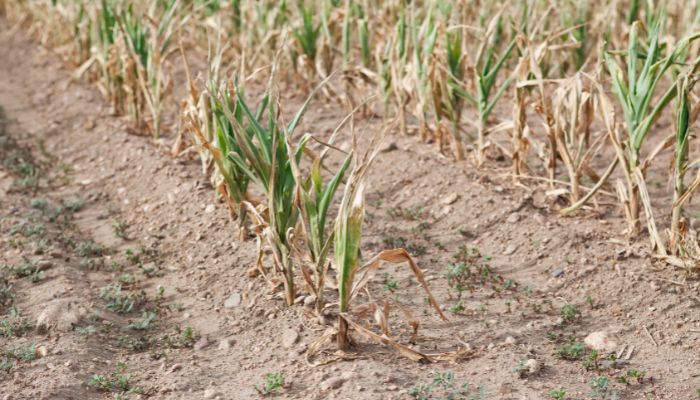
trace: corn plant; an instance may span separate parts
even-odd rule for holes
[[[228,118],[233,116],[241,127],[244,123],[242,110],[228,86],[220,82],[218,68],[221,63],[220,53],[210,62],[209,75],[207,82],[207,90],[200,91],[196,89],[184,51],[181,46],[182,53],[189,84],[189,97],[184,113],[187,124],[187,131],[192,135],[192,140],[199,148],[204,174],[211,174],[213,186],[217,188],[228,205],[232,215],[237,215],[239,220],[240,238],[245,237],[246,209],[243,203],[250,200],[248,194],[249,178],[230,157],[231,152],[241,154],[241,150],[234,133],[234,127]],[[255,117],[259,120],[265,108],[259,108]],[[216,172],[209,171],[212,164],[216,166]]]
[[[261,103],[263,110],[267,104],[268,119],[267,126],[254,115],[247,105],[240,91],[237,91],[236,100],[242,109],[248,124],[248,128],[241,125],[234,114],[226,113],[229,121],[233,127],[236,140],[241,149],[241,153],[229,153],[228,157],[264,192],[267,202],[267,221],[258,217],[259,225],[266,221],[267,225],[263,230],[263,234],[273,254],[273,260],[276,270],[284,275],[285,298],[288,305],[292,305],[295,298],[294,269],[291,256],[290,229],[294,228],[297,222],[299,213],[294,203],[294,193],[295,183],[288,157],[287,142],[283,136],[292,133],[295,127],[291,125],[287,130],[278,126],[277,111],[269,93],[265,95]],[[300,157],[304,144],[300,143],[294,153],[296,157]],[[295,117],[294,124],[299,120]]]
[[[561,159],[568,173],[570,186],[569,195],[572,205],[580,199],[580,180],[585,172],[596,181],[597,177],[592,171],[589,163],[593,156],[599,152],[607,135],[603,133],[595,135],[591,142],[593,134],[591,130],[595,113],[594,106],[596,97],[595,86],[588,82],[588,75],[578,73],[571,78],[565,81],[554,91],[553,110],[553,118],[555,126],[556,152]]]
[[[248,177],[236,162],[232,160],[232,154],[242,155],[242,150],[236,138],[234,125],[229,118],[234,117],[239,126],[243,126],[244,120],[240,102],[233,100],[231,94],[226,88],[216,87],[216,82],[212,81],[208,90],[211,96],[211,125],[216,145],[221,155],[220,160],[216,160],[218,168],[226,185],[226,193],[235,206],[239,206],[248,199],[247,194],[247,188],[250,181]],[[264,110],[261,106],[255,114],[256,119],[260,119]]]
[[[376,63],[378,71],[379,85],[380,94],[383,101],[383,114],[385,121],[388,117],[390,112],[390,104],[392,97],[394,83],[394,76],[392,73],[391,65],[392,61],[391,60],[393,49],[393,43],[390,39],[381,49],[377,49],[376,56]]]
[[[352,15],[351,0],[345,0],[345,5],[343,13],[343,18],[341,34],[341,49],[343,65],[349,63],[351,55],[351,35]]]
[[[460,125],[464,99],[473,100],[464,95],[463,82],[465,71],[465,60],[462,43],[462,30],[447,30],[445,34],[445,60],[446,68],[443,69],[441,65],[433,65],[429,73],[429,77],[433,107],[437,124],[435,131],[437,146],[441,151],[444,145],[444,133],[445,129],[443,120],[447,119],[452,122],[451,139],[452,148],[455,159],[460,160],[464,159],[464,151]]]
[[[321,23],[315,24],[313,16],[314,14],[314,10],[312,6],[301,3],[299,5],[301,17],[302,17],[301,26],[294,29],[293,34],[299,46],[304,57],[304,63],[309,71],[315,71],[316,67],[315,66],[318,49],[318,42],[321,32]]]
[[[432,2],[423,18],[423,23],[419,25],[417,13],[415,7],[411,6],[410,26],[409,28],[413,45],[412,64],[412,68],[414,72],[413,85],[413,92],[416,98],[416,114],[419,120],[419,135],[424,142],[428,139],[428,133],[429,129],[427,119],[430,84],[429,77],[429,68],[437,40],[438,34],[438,26],[433,15]]]
[[[368,283],[379,268],[381,261],[396,263],[407,263],[427,294],[429,301],[441,318],[446,319],[437,302],[431,294],[421,271],[407,252],[403,249],[397,249],[382,251],[362,266],[360,252],[364,214],[364,195],[366,175],[371,164],[377,154],[378,146],[374,140],[369,146],[369,150],[361,158],[356,160],[345,188],[335,225],[334,252],[336,266],[339,297],[338,303],[339,311],[336,339],[338,348],[342,350],[348,349],[350,343],[348,334],[350,325],[373,338],[370,332],[352,321],[349,315],[351,303],[357,295]],[[422,356],[389,340],[390,344],[401,351],[422,358]]]
[[[642,43],[640,37],[641,23],[637,21],[632,24],[629,35],[626,55],[627,69],[626,75],[616,62],[611,53],[605,52],[606,66],[612,78],[613,90],[621,106],[625,121],[626,135],[624,147],[618,142],[617,152],[620,163],[625,166],[624,171],[627,184],[626,190],[620,192],[629,225],[628,234],[635,235],[639,232],[640,198],[640,190],[644,184],[645,172],[651,160],[641,161],[641,148],[650,129],[661,113],[677,94],[677,81],[682,78],[676,77],[672,85],[662,93],[656,104],[652,104],[658,86],[668,70],[681,60],[689,43],[700,36],[695,34],[682,40],[664,56],[664,46],[661,42],[664,17],[660,14],[648,28],[647,43]],[[693,70],[697,68],[700,58],[691,62],[689,69]],[[653,220],[653,216],[647,215],[648,219]],[[651,158],[657,153],[653,152]],[[655,245],[661,246],[660,242]]]
[[[222,108],[232,128],[239,151],[229,151],[227,157],[254,183],[263,191],[267,201],[265,212],[260,212],[248,202],[244,202],[252,213],[259,225],[263,225],[262,234],[272,252],[275,269],[284,275],[285,298],[288,305],[292,305],[295,298],[294,267],[292,257],[292,233],[299,219],[299,210],[295,198],[297,186],[293,169],[294,164],[298,165],[309,136],[305,136],[292,146],[290,140],[303,115],[307,109],[313,96],[320,87],[319,85],[311,94],[289,124],[285,126],[279,123],[279,110],[276,105],[277,101],[270,88],[263,97],[258,108],[258,112],[254,114],[246,102],[240,89],[236,89],[236,107],[240,108],[246,126],[240,122],[240,117],[226,107]],[[267,113],[267,124],[263,121],[265,109]]]
[[[73,35],[77,44],[77,48],[75,52],[75,61],[77,65],[81,65],[90,59],[91,55],[92,39],[93,21],[89,16],[84,4],[80,3],[78,6],[78,14],[73,22],[74,28]]]
[[[690,92],[696,81],[687,76],[678,82],[678,95],[676,111],[676,122],[675,147],[673,167],[674,191],[674,201],[672,209],[670,244],[670,249],[673,254],[685,255],[686,250],[683,245],[683,237],[688,228],[682,226],[683,205],[687,202],[694,191],[700,183],[700,176],[687,188],[684,183],[685,175],[693,166],[697,165],[698,161],[688,164],[688,158],[691,126],[698,117],[699,108],[691,104]]]
[[[519,58],[514,74],[517,79],[514,89],[513,122],[513,132],[511,136],[512,150],[512,166],[514,177],[516,181],[521,177],[526,167],[526,162],[527,150],[529,143],[527,136],[529,129],[527,125],[527,118],[526,103],[528,91],[526,87],[521,86],[520,83],[525,81],[529,72],[528,65],[528,57],[523,56]]]
[[[572,62],[573,66],[576,71],[580,70],[586,62],[589,48],[589,25],[587,21],[589,20],[589,4],[585,2],[570,1],[569,3],[570,11],[563,14],[563,26],[569,26],[571,39],[578,45],[574,50],[572,56]]]
[[[363,66],[370,67],[371,61],[370,35],[368,18],[362,6],[356,3],[355,12],[357,16],[357,22],[358,36],[360,47],[360,55]]]
[[[142,109],[146,108],[150,114],[150,123],[149,127],[154,137],[159,138],[161,131],[161,124],[162,104],[170,82],[164,70],[164,64],[168,56],[172,37],[177,25],[179,0],[169,0],[163,4],[162,10],[159,10],[159,2],[154,2],[151,7],[148,18],[143,19],[138,16],[131,5],[121,13],[118,19],[118,23],[124,37],[130,57],[131,63],[127,68],[133,75],[132,79],[128,79],[131,83],[130,93],[132,93],[132,112],[135,122],[139,123],[142,119],[140,114]]]
[[[628,7],[628,12],[626,17],[626,21],[628,25],[632,25],[637,19],[637,17],[639,12],[640,0],[630,0],[630,3]]]
[[[390,71],[394,85],[392,85],[393,93],[396,103],[398,115],[397,116],[399,123],[399,130],[401,134],[405,135],[407,131],[406,122],[406,108],[410,99],[410,86],[405,83],[406,70],[409,52],[408,47],[411,39],[407,33],[407,19],[405,9],[403,6],[399,10],[399,18],[395,29],[396,45],[391,54],[390,67]]]
[[[97,10],[96,20],[97,38],[96,42],[98,50],[97,54],[94,56],[98,64],[99,70],[99,75],[101,79],[100,88],[104,97],[111,103],[117,113],[124,113],[124,104],[126,96],[124,85],[124,80],[122,63],[118,56],[118,50],[116,43],[119,32],[117,20],[117,11],[113,0],[102,0],[101,6]]]
[[[487,122],[496,104],[503,95],[515,77],[512,73],[504,79],[497,88],[497,80],[498,76],[515,47],[516,41],[514,36],[500,53],[496,53],[503,38],[502,16],[496,15],[491,21],[486,30],[480,46],[470,68],[474,76],[475,84],[475,92],[466,95],[471,103],[476,103],[478,112],[477,129],[477,150],[476,159],[479,166],[483,165],[484,161],[485,141]]]
[[[320,65],[320,70],[322,78],[329,76],[332,72],[336,52],[334,48],[336,40],[335,29],[335,21],[334,6],[330,0],[325,0],[322,4],[322,10],[320,20],[321,32],[322,32],[319,51]]]
[[[302,216],[302,222],[311,265],[314,267],[314,280],[310,279],[303,265],[302,270],[306,279],[316,296],[316,311],[320,315],[325,304],[324,297],[325,276],[329,266],[328,258],[333,238],[333,231],[327,235],[326,230],[329,209],[336,191],[344,176],[352,159],[352,153],[348,154],[340,166],[330,179],[325,184],[322,174],[322,166],[324,159],[322,155],[314,157],[308,177],[303,175],[295,158],[290,152],[289,159],[296,182],[297,204]],[[336,133],[343,126],[342,122],[336,129]],[[291,152],[292,146],[288,144],[287,149]]]

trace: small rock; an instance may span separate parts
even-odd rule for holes
[[[47,305],[37,318],[36,325],[40,332],[46,331],[51,328],[55,328],[60,331],[71,331],[76,324],[80,321],[80,315],[74,303],[69,300],[55,300]]]
[[[221,394],[217,391],[214,389],[206,389],[204,392],[203,398],[206,400],[220,398]]]
[[[50,251],[49,255],[54,258],[61,258],[63,257],[63,253],[61,250],[57,249],[54,249]]]
[[[224,307],[227,308],[234,308],[240,305],[241,303],[241,294],[237,292],[233,292],[229,297],[224,303]]]
[[[258,276],[260,272],[257,267],[251,267],[246,271],[246,275],[250,278],[254,278]]]
[[[168,374],[171,374],[176,372],[182,369],[183,366],[180,364],[176,363],[175,365],[174,363],[168,371]]]
[[[196,351],[200,351],[203,349],[207,347],[211,344],[207,337],[203,336],[194,344],[193,349]]]
[[[520,216],[516,213],[511,213],[506,220],[507,223],[514,224],[516,223],[520,220]]]
[[[510,336],[509,336],[505,338],[504,344],[509,345],[516,345],[517,343],[516,339],[514,337]]]
[[[53,265],[52,261],[48,260],[41,260],[37,262],[36,267],[38,271],[45,271],[51,268]]]
[[[533,216],[533,218],[538,225],[543,226],[546,224],[546,220],[544,216],[543,215],[539,213],[535,213]]]
[[[282,340],[282,344],[284,348],[290,348],[296,343],[299,338],[299,333],[296,331],[292,329],[287,329],[283,334]]]
[[[389,152],[397,150],[398,148],[397,144],[392,140],[387,143],[386,144],[381,150],[381,152]]]
[[[513,389],[511,385],[508,383],[502,383],[499,388],[498,393],[502,395],[508,395],[513,393]]]
[[[345,379],[341,377],[332,377],[327,379],[321,383],[321,390],[326,390],[337,389],[341,387],[345,382]]]
[[[530,374],[534,374],[538,373],[541,369],[541,364],[538,360],[534,359],[528,359],[525,364]]]
[[[149,263],[144,263],[141,267],[143,271],[152,271],[154,272],[158,270],[158,268],[155,262],[147,262]]]
[[[229,350],[231,347],[231,340],[227,338],[220,340],[220,342],[218,348],[220,350]]]
[[[610,336],[607,332],[603,331],[598,331],[590,333],[584,340],[584,343],[591,348],[600,351],[613,352],[617,349],[617,344],[614,338]]]
[[[446,196],[448,197],[443,198],[442,203],[446,205],[450,205],[454,203],[458,200],[458,195],[455,193],[451,193],[453,194]]]
[[[45,345],[40,345],[35,347],[35,356],[38,358],[43,358],[47,356],[48,354],[48,350]]]
[[[507,246],[504,252],[504,255],[511,255],[516,252],[517,246],[511,243],[512,244],[507,245]]]
[[[204,211],[206,213],[213,213],[215,210],[215,206],[214,204],[211,204],[207,205]]]
[[[306,296],[304,300],[304,305],[309,307],[315,304],[316,302],[316,296],[314,295],[308,295],[310,296]]]
[[[552,275],[554,278],[558,278],[564,275],[564,270],[560,268],[557,268],[552,274]]]

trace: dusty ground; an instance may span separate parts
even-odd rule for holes
[[[451,320],[442,323],[424,304],[424,296],[404,267],[387,267],[372,286],[375,297],[397,298],[420,318],[423,326],[413,344],[425,352],[453,350],[468,345],[472,350],[454,363],[418,364],[358,337],[355,351],[338,361],[332,348],[308,361],[305,348],[327,329],[303,303],[288,309],[263,280],[246,276],[255,254],[255,241],[237,241],[237,228],[203,176],[198,161],[170,158],[166,147],[127,133],[127,123],[111,114],[98,93],[88,85],[69,81],[70,72],[52,55],[0,21],[0,159],[0,378],[2,399],[152,398],[157,399],[256,399],[268,373],[281,372],[285,387],[268,397],[306,399],[410,399],[422,383],[424,398],[437,398],[461,391],[458,398],[511,399],[548,399],[552,389],[564,388],[567,399],[697,399],[700,371],[697,364],[700,329],[698,283],[677,271],[656,266],[643,245],[628,246],[620,233],[624,224],[614,206],[563,220],[555,215],[541,188],[514,187],[495,161],[488,172],[448,161],[412,138],[394,137],[397,149],[380,154],[369,181],[365,255],[390,246],[403,245],[414,253]],[[613,363],[602,350],[597,363],[585,363],[592,351],[584,347],[568,361],[556,355],[564,346],[582,343],[588,334],[605,330],[622,359]],[[325,130],[342,117],[333,106],[320,104],[307,117],[303,130]],[[467,260],[483,267],[464,277],[467,289],[458,300],[445,275],[454,265]],[[392,314],[392,332],[407,344],[411,338],[399,315]],[[426,393],[437,372],[452,376]],[[591,382],[608,378],[608,387],[595,392]],[[370,131],[379,121],[364,121]],[[634,370],[644,372],[643,379],[636,379]]]

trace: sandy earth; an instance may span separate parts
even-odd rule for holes
[[[551,389],[565,389],[567,399],[694,399],[700,386],[698,359],[700,328],[698,283],[679,271],[655,264],[646,252],[645,241],[629,247],[621,234],[624,223],[615,207],[604,207],[566,220],[558,217],[543,188],[514,186],[503,172],[507,166],[494,161],[488,171],[479,171],[467,164],[454,164],[414,138],[391,137],[397,148],[380,154],[369,180],[368,213],[364,246],[365,257],[395,244],[410,248],[451,320],[441,322],[424,303],[424,296],[405,266],[386,267],[371,286],[375,300],[398,299],[422,321],[418,337],[413,337],[397,311],[391,312],[391,334],[424,353],[468,348],[459,359],[429,364],[411,362],[392,350],[356,336],[354,352],[338,355],[331,346],[310,359],[306,347],[323,334],[334,318],[320,319],[302,302],[289,309],[264,280],[246,275],[255,258],[255,240],[237,241],[238,229],[202,174],[198,160],[171,158],[165,144],[127,133],[127,122],[112,115],[97,91],[87,84],[70,81],[70,71],[55,57],[0,20],[0,148],[0,289],[11,287],[0,300],[0,319],[13,324],[30,323],[27,332],[0,330],[0,399],[100,399],[115,398],[194,399],[256,399],[268,373],[280,372],[286,381],[280,390],[266,397],[304,399],[411,399],[422,384],[423,398],[508,399],[549,399]],[[591,350],[581,346],[578,360],[564,360],[554,355],[566,345],[581,343],[592,332],[606,332],[608,348],[622,357],[614,363],[602,349],[597,363],[584,364]],[[325,131],[342,118],[335,106],[321,102],[306,118],[302,131]],[[469,289],[458,299],[446,276],[452,265],[468,260],[483,267],[464,278]],[[36,164],[39,172],[28,179],[16,167],[23,162]],[[132,308],[108,299],[115,282],[122,282],[117,300],[132,300]],[[445,379],[428,395],[428,386],[438,372]],[[379,126],[380,121],[362,121],[367,131]],[[610,382],[596,393],[592,382]],[[637,380],[634,370],[645,373]]]

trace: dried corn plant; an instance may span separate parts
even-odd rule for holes
[[[376,139],[371,142],[363,156],[356,160],[345,188],[335,225],[334,251],[338,285],[338,324],[335,332],[337,347],[342,350],[347,350],[350,345],[349,331],[350,327],[372,340],[390,345],[408,357],[415,360],[425,359],[429,361],[429,357],[399,344],[388,337],[387,318],[389,312],[384,312],[387,308],[374,307],[377,321],[384,336],[377,334],[353,321],[351,306],[360,292],[366,290],[369,283],[381,266],[381,262],[400,263],[407,263],[415,276],[427,294],[430,304],[442,319],[446,319],[437,302],[430,292],[422,272],[407,252],[403,249],[384,250],[362,265],[360,252],[364,214],[364,195],[366,175],[371,164],[378,152],[378,143]],[[417,321],[411,319],[414,331],[418,329]]]
[[[291,235],[298,221],[299,212],[294,199],[295,182],[289,157],[290,153],[299,160],[307,140],[296,143],[292,149],[287,149],[288,142],[286,137],[292,135],[308,105],[308,101],[302,106],[288,126],[280,125],[277,98],[270,90],[263,97],[258,108],[259,112],[253,113],[247,104],[240,89],[235,89],[235,103],[243,117],[245,125],[241,124],[234,110],[223,109],[227,122],[231,124],[235,140],[240,149],[240,153],[230,151],[227,155],[251,182],[255,184],[265,195],[264,208],[257,208],[248,202],[243,202],[259,227],[258,231],[261,239],[265,241],[272,252],[273,265],[276,272],[283,276],[286,304],[293,305],[295,298],[295,271],[292,255]],[[218,98],[219,103],[225,102],[226,98]],[[267,122],[263,121],[265,111],[267,115]]]
[[[438,36],[438,27],[434,15],[434,3],[431,2],[426,10],[424,10],[424,15],[420,15],[413,2],[410,8],[410,25],[411,41],[413,50],[411,62],[407,69],[413,72],[412,87],[410,91],[415,99],[415,108],[414,113],[417,117],[419,122],[419,135],[422,141],[427,141],[430,134],[429,122],[430,80],[429,71]],[[422,19],[422,24],[417,22]]]
[[[558,154],[566,168],[570,185],[569,195],[571,204],[575,204],[581,197],[580,182],[585,173],[594,182],[599,181],[599,176],[594,171],[591,165],[592,158],[600,152],[608,136],[606,131],[592,132],[592,125],[596,114],[596,97],[595,86],[590,82],[593,78],[583,73],[579,73],[566,80],[558,87],[554,95],[554,106],[555,136]]]
[[[444,35],[444,48],[445,66],[438,63],[432,63],[429,75],[433,108],[437,123],[435,130],[436,141],[438,149],[442,151],[447,141],[445,131],[449,132],[453,155],[456,160],[463,160],[465,157],[461,123],[465,99],[472,99],[464,95],[465,57],[463,51],[463,42],[462,29],[446,31]],[[445,118],[453,125],[449,128],[444,126]]]
[[[696,121],[700,112],[700,104],[695,96],[693,96],[692,89],[696,82],[697,76],[685,76],[678,84],[678,97],[676,109],[676,123],[675,146],[673,165],[673,186],[674,192],[672,209],[671,226],[669,234],[669,250],[676,260],[687,258],[697,260],[700,253],[694,251],[697,246],[696,237],[690,235],[690,227],[688,222],[683,216],[683,207],[690,199],[700,183],[700,174],[698,174],[690,185],[685,186],[685,177],[688,171],[700,164],[700,160],[689,161],[690,142],[692,138],[691,131],[692,126]]]
[[[611,76],[613,89],[623,111],[626,135],[624,139],[616,138],[614,142],[620,164],[624,166],[625,185],[618,185],[618,191],[628,222],[628,234],[635,236],[639,233],[640,223],[640,201],[644,200],[645,211],[651,212],[652,208],[649,203],[644,180],[646,171],[653,159],[669,140],[664,141],[643,160],[640,152],[653,123],[658,119],[661,113],[677,94],[677,81],[682,78],[674,77],[674,82],[661,95],[660,99],[653,105],[652,101],[659,84],[676,63],[683,61],[688,44],[697,39],[700,35],[693,35],[685,38],[673,47],[664,45],[662,28],[664,21],[663,14],[658,14],[647,29],[646,42],[640,36],[643,27],[640,22],[633,23],[630,31],[626,55],[627,73],[623,72],[610,52],[606,52],[606,65]],[[652,236],[653,246],[664,252],[664,247],[658,238],[652,214],[647,214],[648,227]],[[688,68],[692,71],[700,65],[700,58],[691,62]]]
[[[225,201],[232,215],[238,218],[241,239],[246,236],[246,208],[243,203],[245,201],[254,205],[259,203],[248,194],[250,179],[232,158],[231,153],[242,155],[242,149],[238,143],[230,117],[234,117],[239,125],[244,125],[243,111],[236,101],[236,93],[230,82],[221,80],[221,49],[216,50],[214,56],[210,56],[209,69],[205,90],[198,89],[191,72],[184,48],[180,43],[180,48],[187,76],[189,97],[183,106],[183,117],[185,121],[185,131],[189,133],[190,141],[199,153],[203,173],[209,176],[212,184]],[[177,138],[172,150],[176,155],[186,151],[181,149],[184,144],[183,138]]]
[[[180,23],[179,18],[179,0],[170,0],[161,5],[157,2],[152,2],[146,13],[142,16],[130,7],[121,10],[117,17],[117,23],[127,50],[127,60],[124,64],[127,90],[132,118],[137,123],[145,122],[148,129],[155,138],[159,138],[162,130],[161,123],[164,99],[170,87],[171,81],[166,71],[168,58],[173,52],[170,46],[175,31]],[[145,109],[150,114],[148,118],[144,118],[141,114]]]
[[[297,251],[302,274],[316,298],[316,311],[320,316],[325,305],[325,277],[330,265],[328,258],[334,236],[334,231],[328,232],[326,226],[329,219],[329,211],[334,199],[336,191],[342,182],[353,156],[352,152],[348,153],[342,163],[325,183],[322,172],[327,151],[323,151],[319,154],[314,154],[308,174],[303,174],[295,157],[290,153],[289,158],[296,183],[296,202],[302,216],[301,222],[303,237],[308,251]],[[330,149],[338,150],[332,143],[340,130],[353,114],[351,112],[336,128],[331,136],[330,143],[322,143]],[[313,268],[313,279],[306,267],[307,263]],[[291,145],[287,144],[288,152],[292,149]],[[312,136],[307,136],[306,140],[310,140]]]
[[[511,151],[512,171],[516,183],[524,173],[527,166],[526,161],[529,144],[527,139],[529,128],[527,125],[527,92],[526,88],[519,85],[519,82],[526,80],[527,76],[527,58],[521,57],[515,70],[516,82],[514,86],[513,127],[511,137],[512,153]]]
[[[505,72],[506,76],[502,82],[498,82],[499,74],[505,70],[506,63],[516,46],[516,38],[514,34],[509,40],[504,38],[503,17],[499,11],[490,21],[479,40],[480,44],[475,56],[470,62],[468,70],[471,92],[467,91],[467,98],[477,106],[477,127],[476,160],[478,166],[483,166],[485,162],[485,151],[487,147],[486,141],[488,120],[492,113],[496,104],[504,94],[515,77],[512,73]],[[506,40],[505,45],[499,46]]]

